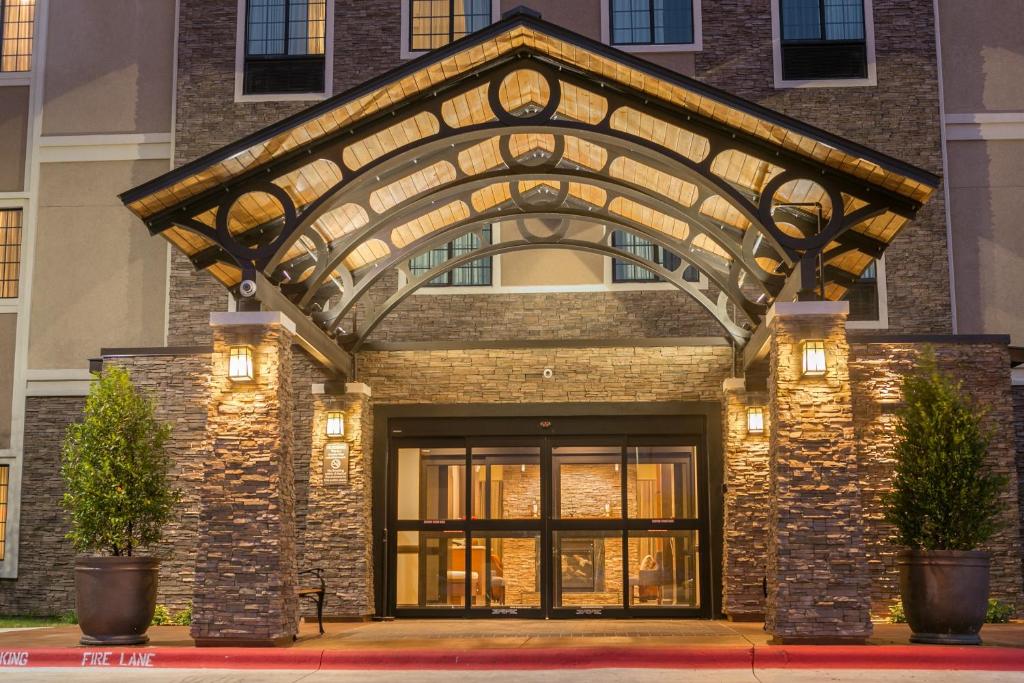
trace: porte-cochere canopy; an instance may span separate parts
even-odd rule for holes
[[[258,301],[301,320],[300,336],[340,371],[349,368],[348,351],[358,348],[385,315],[416,289],[448,270],[486,256],[534,248],[573,249],[609,255],[644,266],[699,301],[738,344],[746,344],[774,300],[801,298],[841,299],[847,286],[881,253],[939,185],[934,175],[521,12],[127,192],[120,199],[156,233],[162,234],[202,269],[236,292],[245,279],[254,282]],[[673,270],[616,246],[612,231],[624,231],[654,242],[680,258],[681,264]],[[405,274],[404,285],[356,322],[351,313],[370,287],[395,268]],[[426,272],[410,272],[409,260],[468,234],[472,245]],[[710,286],[701,289],[682,276],[688,264],[702,272]],[[600,225],[601,230],[574,230],[580,220]],[[500,233],[484,230],[491,223],[501,223]]]

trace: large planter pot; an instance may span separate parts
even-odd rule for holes
[[[147,643],[149,639],[146,633],[155,612],[159,560],[147,557],[83,557],[75,561],[76,612],[83,635],[80,641],[82,645],[130,645]]]
[[[929,551],[905,550],[898,555],[901,597],[907,621],[912,631],[911,642],[941,644],[976,645],[982,643],[979,633],[985,621],[989,591],[989,572],[990,556],[987,552],[939,550]]]

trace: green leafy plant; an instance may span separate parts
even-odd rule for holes
[[[177,625],[186,626],[191,625],[192,619],[192,603],[190,602],[188,606],[174,615],[171,623]]]
[[[1015,613],[1015,607],[993,598],[989,598],[986,616],[986,623],[1009,623],[1012,619]]]
[[[69,426],[64,440],[61,473],[66,488],[61,503],[70,515],[71,529],[67,536],[77,551],[85,552],[107,552],[115,556],[131,556],[135,548],[159,543],[164,525],[171,519],[180,494],[169,486],[168,477],[172,462],[163,448],[170,434],[170,427],[157,421],[153,402],[139,393],[126,370],[116,367],[105,369],[91,388],[86,403],[83,421]]]
[[[163,625],[172,623],[172,618],[171,613],[167,606],[163,604],[157,604],[154,613],[152,620],[152,625]]]
[[[897,624],[906,623],[906,618],[901,600],[897,599],[893,603],[889,608],[889,623]]]
[[[938,369],[934,353],[930,348],[923,351],[916,368],[903,379],[904,406],[899,410],[895,450],[896,464],[893,488],[886,501],[886,519],[896,527],[898,542],[913,549],[934,550],[975,550],[999,529],[999,516],[1005,506],[999,497],[1008,484],[1007,477],[989,472],[986,461],[990,437],[982,425],[983,412],[963,394],[961,386]]]

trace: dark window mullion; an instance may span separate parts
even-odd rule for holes
[[[819,14],[819,36],[821,40],[827,40],[826,17],[825,0],[818,0]]]
[[[654,0],[648,0],[649,21],[648,36],[648,44],[655,45],[655,17]]]

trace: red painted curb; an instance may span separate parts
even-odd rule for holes
[[[920,645],[892,646],[820,646],[807,645],[803,646],[761,646],[754,649],[753,668],[758,669],[889,669],[922,670],[1024,671],[1024,649],[1016,648],[937,646]]]
[[[599,647],[508,649],[484,649],[460,651],[446,650],[388,650],[350,651],[328,650],[323,653],[322,669],[515,669],[519,670],[613,668],[750,669],[753,653],[751,647],[711,646],[707,647],[651,648],[636,647],[624,648]]]
[[[518,670],[619,668],[714,669],[855,669],[1024,671],[1024,649],[929,646],[684,646],[676,647],[603,647],[453,650],[449,649],[392,649],[348,650],[162,647],[138,648],[56,648],[0,649],[0,670],[27,667],[79,668],[182,668],[328,670],[334,669],[415,670]]]

